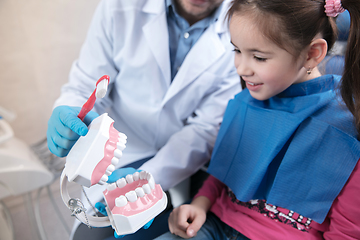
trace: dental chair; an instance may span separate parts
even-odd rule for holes
[[[342,75],[343,70],[344,66],[344,57],[349,33],[350,23],[350,14],[346,11],[338,15],[336,22],[338,29],[338,38],[334,45],[332,49],[325,58],[321,64],[320,62],[319,68],[321,72],[327,74],[331,74]]]
[[[10,240],[14,239],[14,231],[10,211],[2,200],[6,197],[24,195],[24,197],[28,197],[26,194],[43,186],[50,184],[53,179],[53,175],[39,160],[30,147],[20,140],[15,137],[12,129],[8,122],[15,118],[15,115],[6,109],[0,107],[0,239]],[[31,197],[26,199],[25,203],[29,214],[33,211],[31,204]]]

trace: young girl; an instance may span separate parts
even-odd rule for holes
[[[234,0],[228,13],[230,33],[235,53],[235,62],[244,90],[229,102],[217,139],[208,171],[211,175],[190,204],[180,206],[173,211],[169,219],[170,232],[157,239],[176,239],[181,238],[209,239],[360,239],[360,166],[358,162],[360,155],[360,144],[358,140],[360,127],[360,44],[359,40],[360,18],[360,0],[354,0],[263,0]],[[336,39],[336,27],[334,18],[344,8],[350,12],[351,26],[345,65],[344,76],[326,75],[322,77],[317,68]]]

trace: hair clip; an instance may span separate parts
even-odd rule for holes
[[[328,17],[335,17],[339,14],[345,11],[346,10],[342,7],[341,0],[326,0],[325,3],[325,12]]]

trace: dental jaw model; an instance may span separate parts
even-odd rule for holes
[[[86,136],[80,137],[72,148],[67,157],[65,167],[62,173],[60,182],[62,199],[72,212],[73,216],[90,227],[105,227],[111,225],[118,235],[130,234],[135,232],[160,213],[166,208],[167,202],[167,198],[160,185],[155,183],[155,181],[151,174],[145,171],[137,172],[130,174],[123,178],[118,179],[115,183],[106,183],[110,174],[115,170],[126,144],[126,135],[117,131],[113,126],[114,121],[105,113],[93,120],[89,126],[89,130]],[[75,182],[83,186],[90,187],[96,184],[106,185],[106,189],[103,193],[105,201],[107,205],[106,209],[108,216],[104,217],[95,217],[86,215],[83,205],[79,199],[70,198],[67,189],[67,182]],[[92,106],[83,112],[83,117],[91,110]],[[92,101],[92,105],[96,101]]]
[[[108,207],[106,208],[111,224],[118,235],[130,234],[135,232],[160,213],[166,208],[167,202],[167,198],[160,185],[155,183],[154,179],[151,174],[145,171],[141,171],[133,174],[128,174],[125,178],[121,178],[114,183],[107,185],[107,190],[104,191],[104,197]]]

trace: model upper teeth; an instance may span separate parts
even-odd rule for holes
[[[118,159],[119,160],[122,156],[122,150],[119,149],[119,145],[117,149],[115,149],[114,153],[114,157]],[[115,163],[114,165],[116,165]]]
[[[123,150],[125,149],[125,143],[124,143],[120,141],[118,142],[117,143],[117,148],[122,151]]]
[[[98,183],[103,185],[104,183],[105,185],[108,179],[108,178],[116,168],[116,166],[119,162],[119,160],[122,156],[123,155],[122,151],[124,150],[126,146],[125,145],[127,141],[127,136],[123,133],[119,132],[118,133],[116,129],[112,129],[111,131],[116,131],[117,133],[117,138],[116,147],[113,153],[114,155],[112,159],[111,160],[111,164],[107,167],[105,172]]]
[[[120,139],[124,139],[126,143],[127,137],[124,133],[119,132],[119,137]]]
[[[248,84],[253,86],[256,85],[257,85],[257,84],[250,82],[248,82]]]
[[[124,150],[126,146],[125,145],[127,142],[127,136],[124,134],[119,132],[118,136],[117,148],[122,151],[123,150]]]
[[[128,174],[125,178],[121,178],[116,181],[116,183],[108,184],[106,189],[111,192],[117,188],[123,188],[128,189],[126,193],[121,193],[121,195],[115,199],[115,204],[118,208],[126,205],[125,202],[136,202],[139,197],[142,198],[147,194],[151,194],[153,189],[155,189],[155,181],[152,175],[144,170],[140,172],[136,172],[133,174]],[[142,181],[147,179],[147,183],[140,186],[138,181]],[[130,185],[126,187],[129,184],[136,184],[134,185]],[[132,188],[130,191],[128,187]]]
[[[105,174],[109,176],[110,174],[111,176],[111,173],[115,170],[115,166],[111,164],[107,167],[106,172]]]
[[[106,176],[105,174],[102,176],[100,181],[107,182],[108,180],[108,176]]]
[[[122,153],[123,152],[118,149],[117,148],[114,152],[114,156],[111,160],[111,164],[107,167],[105,172],[98,183],[102,185],[106,184],[106,183],[108,180],[108,176],[110,176],[115,169],[115,165],[117,165],[122,154]]]

